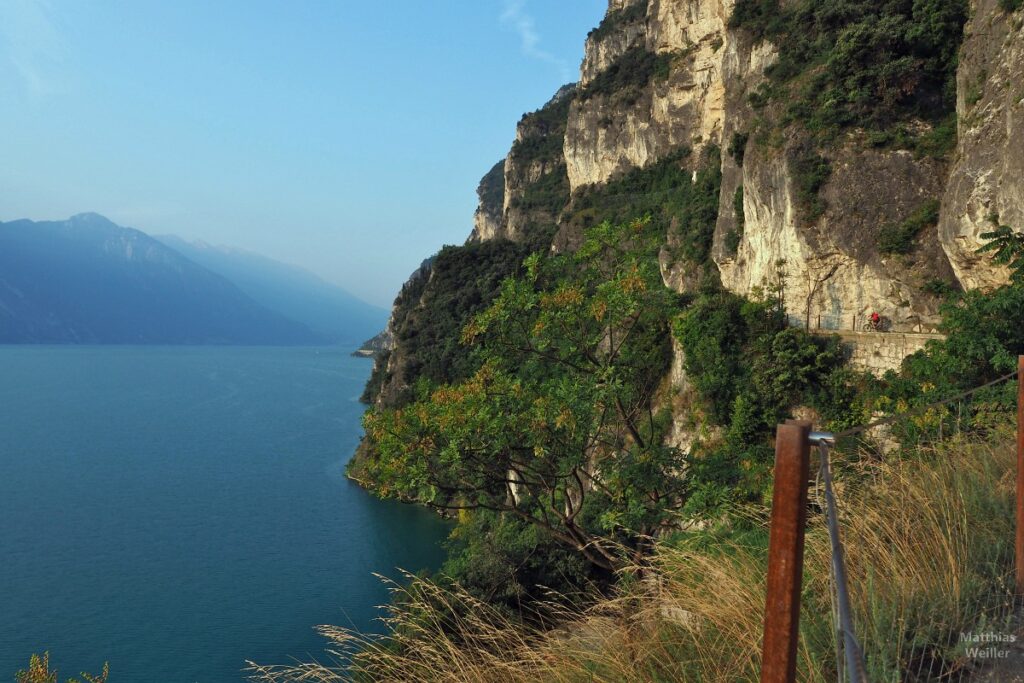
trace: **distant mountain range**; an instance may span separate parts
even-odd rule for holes
[[[252,254],[190,245],[176,238],[155,239],[140,231],[116,225],[99,214],[85,213],[60,222],[20,220],[0,224],[0,343],[186,344],[294,344],[349,343],[354,345],[382,328],[386,314],[303,271]],[[337,322],[329,325],[333,309]],[[204,258],[191,258],[201,251]]]
[[[371,336],[378,334],[386,324],[388,311],[366,303],[339,287],[323,280],[309,271],[244,250],[210,245],[203,242],[187,242],[174,235],[162,235],[155,238],[200,265],[228,279],[254,300],[266,307],[304,324],[316,333],[334,342],[354,346]]]

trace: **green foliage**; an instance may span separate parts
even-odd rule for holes
[[[482,179],[478,188],[479,198],[482,205],[489,207],[502,208],[504,200],[504,171],[505,161],[503,159],[494,165]]]
[[[707,262],[718,214],[721,183],[720,149],[709,145],[698,163],[696,178],[685,164],[690,152],[684,148],[643,169],[637,169],[604,185],[582,190],[575,198],[571,215],[567,217],[568,224],[585,229],[602,220],[625,222],[636,216],[647,216],[652,230],[669,235],[677,256],[697,264]]]
[[[952,297],[940,308],[943,320],[941,329],[947,336],[945,340],[929,342],[927,348],[906,358],[899,372],[888,372],[881,382],[865,391],[861,399],[871,410],[897,414],[915,410],[936,401],[980,386],[1016,369],[1018,356],[1024,353],[1024,287],[1015,284],[1002,287],[987,293],[972,289]],[[961,431],[987,429],[993,421],[993,415],[1012,410],[1015,404],[1016,385],[1004,382],[953,404],[928,408],[895,423],[892,429],[895,436],[905,443],[928,441],[942,437],[944,424],[947,435],[954,426]]]
[[[542,211],[550,215],[552,225],[554,220],[569,202],[570,189],[566,166],[563,162],[558,164],[556,168],[542,175],[535,181],[527,185],[520,196],[513,199],[511,205],[516,208],[527,211]],[[536,248],[542,248],[545,244],[537,244]],[[546,235],[548,244],[552,235]],[[538,242],[544,241],[541,237]]]
[[[957,55],[967,15],[966,0],[802,0],[784,5],[777,0],[738,0],[729,25],[747,30],[757,39],[770,39],[779,49],[779,58],[768,72],[774,86],[762,96],[788,104],[787,121],[798,121],[811,130],[828,137],[850,126],[883,131],[898,123],[916,118],[939,121],[955,109],[955,76]]]
[[[733,205],[736,225],[734,229],[730,230],[726,237],[726,246],[730,253],[736,253],[744,231],[745,222],[743,186],[741,183],[737,188],[734,194],[733,201]]]
[[[597,577],[581,555],[565,547],[538,526],[511,515],[475,509],[460,516],[460,523],[451,535],[448,546],[449,557],[438,574],[449,578],[475,597],[511,615],[530,615],[539,600],[551,599],[552,592],[561,598],[578,604],[582,594]]]
[[[729,143],[728,152],[738,166],[742,167],[744,161],[745,151],[749,138],[749,133],[734,132]]]
[[[537,111],[523,115],[519,125],[526,133],[514,142],[510,153],[514,163],[523,166],[539,161],[556,162],[562,159],[562,150],[569,109],[573,100],[572,96],[564,95],[556,98]]]
[[[399,385],[412,388],[420,378],[433,382],[449,381],[469,376],[475,367],[469,349],[459,343],[459,332],[472,316],[487,307],[498,294],[503,279],[519,272],[523,260],[529,252],[529,247],[504,240],[493,240],[459,247],[447,246],[438,253],[428,267],[421,269],[403,288],[396,300],[394,339],[400,350]],[[378,387],[394,378],[387,377],[386,363],[377,363],[369,387]],[[412,390],[407,388],[397,394],[384,397],[384,404],[394,406],[412,399]],[[373,396],[364,394],[364,398],[372,400]]]
[[[35,654],[31,655],[28,669],[18,671],[15,675],[16,683],[58,683],[58,674],[56,670],[51,670],[49,666],[49,653],[45,652],[41,657]],[[107,683],[109,672],[109,664],[104,664],[102,672],[99,676],[83,672],[80,674],[86,683]],[[67,683],[80,683],[77,679],[68,679]]]
[[[365,404],[369,404],[373,402],[380,393],[385,382],[389,379],[387,369],[388,363],[392,352],[389,350],[379,351],[375,356],[374,363],[374,368],[369,379],[366,384],[360,397],[360,401]]]
[[[682,499],[678,453],[663,445],[667,424],[654,408],[653,395],[668,366],[670,352],[667,330],[675,296],[662,285],[657,264],[658,233],[641,221],[616,227],[606,223],[591,230],[576,254],[535,254],[526,261],[526,277],[506,280],[497,299],[463,329],[462,340],[478,348],[479,369],[465,381],[434,387],[422,386],[418,400],[399,410],[371,410],[363,422],[379,453],[367,464],[367,476],[378,493],[445,508],[482,509],[506,513],[536,526],[604,571],[612,570],[619,560],[605,538],[634,547],[661,525]]]
[[[798,206],[805,221],[812,223],[822,216],[826,209],[826,202],[819,196],[819,191],[831,175],[832,170],[830,162],[816,151],[806,146],[801,146],[792,152],[790,160],[790,168],[795,188]]]
[[[1024,4],[1024,0],[999,0],[999,4],[1000,8],[1009,13],[1014,12],[1020,9]]]
[[[932,278],[925,282],[922,287],[922,291],[941,298],[947,298],[957,292],[957,288],[955,284],[943,279],[937,278]]]
[[[675,56],[671,53],[654,53],[641,46],[629,49],[595,77],[579,94],[580,99],[584,101],[600,96],[612,97],[613,102],[631,106],[639,100],[645,88],[654,80],[663,80],[669,76],[672,62]]]
[[[922,132],[911,131],[912,124],[898,123],[886,129],[871,131],[868,135],[868,142],[871,146],[882,148],[887,147],[913,150],[916,157],[931,157],[937,159],[946,159],[955,147],[957,140],[957,117],[955,111],[934,122],[928,129]]]
[[[957,144],[957,117],[955,111],[934,123],[930,130],[914,138],[912,148],[918,156],[927,156],[938,159],[947,158]]]
[[[623,8],[610,11],[598,26],[588,33],[588,38],[594,42],[598,42],[609,36],[618,32],[622,27],[645,19],[648,7],[648,1],[642,1]]]
[[[684,351],[687,375],[702,400],[709,420],[725,429],[722,441],[698,445],[691,457],[688,473],[693,491],[686,510],[693,515],[714,514],[724,506],[739,501],[757,500],[765,491],[772,452],[770,440],[774,426],[788,415],[790,410],[800,404],[828,404],[834,400],[845,399],[845,382],[838,377],[845,360],[837,338],[820,338],[787,326],[779,300],[751,301],[724,291],[703,294],[675,321],[674,332]]]
[[[908,254],[913,248],[917,237],[924,228],[935,227],[938,223],[940,203],[937,199],[930,199],[917,208],[910,216],[899,223],[886,225],[880,230],[877,241],[880,252],[892,254]]]
[[[995,219],[996,226],[993,230],[981,234],[980,237],[990,241],[978,250],[979,253],[991,252],[992,259],[995,263],[1007,266],[1011,272],[1011,280],[1018,285],[1024,285],[1024,233],[1017,232],[1007,225],[998,225],[998,219]]]

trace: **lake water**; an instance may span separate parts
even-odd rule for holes
[[[397,567],[415,570],[440,564],[446,525],[425,510],[376,500],[343,477],[343,466],[359,440],[362,406],[357,400],[371,365],[338,349],[173,347],[0,347],[0,680],[11,680],[33,652],[48,651],[63,680],[81,670],[96,671],[109,659],[112,683],[214,683],[243,681],[245,659],[272,664],[323,656],[324,643],[311,627],[326,622],[375,631],[376,606],[387,601],[387,590],[371,573],[397,576]]]

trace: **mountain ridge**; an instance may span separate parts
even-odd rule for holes
[[[119,226],[96,212],[86,212],[62,221],[35,221],[24,219],[0,223],[0,343],[111,344],[229,344],[282,345],[323,343],[324,339],[303,325],[258,304],[227,279],[203,267],[138,229]]]
[[[247,249],[186,240],[175,235],[154,235],[154,238],[202,266],[221,275],[236,285],[247,295],[265,307],[298,321],[334,343],[355,346],[379,332],[386,324],[388,311],[365,302],[344,289],[299,266],[279,261]]]

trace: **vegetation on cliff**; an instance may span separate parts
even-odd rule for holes
[[[553,538],[583,555],[597,570],[615,571],[621,560],[608,544],[636,547],[659,530],[686,497],[677,469],[681,454],[665,445],[666,420],[656,409],[653,396],[669,364],[668,325],[673,309],[673,294],[662,285],[653,255],[660,238],[644,221],[625,226],[602,225],[591,231],[582,248],[572,255],[534,255],[527,259],[524,278],[506,280],[497,299],[462,330],[462,342],[476,346],[476,372],[467,380],[433,387],[423,384],[417,401],[397,410],[372,410],[365,419],[368,437],[376,444],[377,455],[367,465],[366,476],[376,491],[444,509],[501,511],[543,529]]]
[[[608,97],[612,103],[630,106],[636,103],[642,95],[647,85],[656,80],[663,80],[669,76],[675,54],[666,52],[654,53],[641,45],[628,50],[616,59],[580,91],[579,97],[584,101],[599,96]]]
[[[968,13],[966,0],[854,0],[805,0],[785,4],[777,0],[738,0],[729,21],[730,28],[747,32],[755,41],[768,40],[778,49],[778,58],[766,71],[768,80],[748,96],[751,106],[760,112],[751,135],[759,142],[781,145],[788,139],[804,140],[790,147],[790,164],[804,221],[813,224],[827,209],[818,192],[831,174],[827,150],[840,142],[842,133],[861,129],[869,146],[914,150],[917,155],[942,159],[948,157],[956,143],[956,67]],[[907,243],[905,231],[886,240],[885,246],[900,251]],[[782,132],[796,129],[796,136]]]
[[[622,27],[645,20],[649,4],[648,0],[640,0],[625,7],[609,11],[600,24],[588,33],[588,37],[591,41],[598,42],[621,31]]]
[[[448,564],[430,580],[417,580],[394,608],[391,639],[361,644],[352,669],[369,680],[399,673],[412,680],[457,661],[451,680],[735,680],[756,676],[774,426],[793,415],[812,416],[817,427],[838,431],[886,415],[899,418],[885,430],[845,444],[837,480],[850,493],[851,571],[863,580],[855,597],[873,679],[899,679],[916,666],[947,673],[964,664],[953,638],[1006,596],[999,589],[1008,567],[1005,525],[993,524],[969,540],[965,519],[992,520],[1006,511],[1004,423],[1015,400],[1007,383],[945,408],[932,402],[1007,374],[1024,348],[1024,250],[1018,233],[995,222],[988,251],[1013,274],[1013,284],[984,293],[931,283],[944,298],[941,329],[945,336],[881,377],[853,370],[839,340],[788,327],[786,262],[777,261],[775,279],[746,298],[722,289],[709,256],[722,194],[721,148],[711,143],[697,157],[683,146],[646,167],[619,173],[603,185],[577,188],[570,199],[561,148],[567,97],[530,120],[511,160],[546,168],[511,203],[557,220],[568,248],[553,254],[537,230],[524,265],[461,321],[458,373],[417,374],[400,401],[379,404],[366,416],[367,441],[375,451],[360,474],[378,494],[433,505],[458,517]],[[750,139],[782,148],[802,230],[826,214],[822,196],[841,143],[905,149],[942,159],[955,141],[955,68],[967,10],[964,0],[810,1],[738,0],[730,26],[779,48],[766,84],[750,97],[756,118],[725,150],[741,168]],[[825,534],[817,520],[811,532],[803,672],[809,681],[834,677]],[[630,106],[672,67],[672,56],[634,47],[575,95],[582,101],[601,95],[611,106]],[[914,199],[878,236],[878,252],[906,255],[937,222],[938,201]],[[744,229],[743,186],[729,185],[736,225],[724,244],[734,254]],[[592,39],[604,39],[618,22],[640,20],[642,3],[611,13]],[[685,295],[676,294],[662,283],[664,263],[686,266]],[[341,645],[354,643],[352,633],[328,632]],[[672,343],[681,366],[669,372]],[[909,505],[924,511],[919,518],[901,514]],[[915,567],[914,582],[901,578],[907,567]],[[947,450],[951,432],[961,452]]]
[[[778,61],[768,70],[771,86],[769,98],[787,102],[785,121],[799,123],[812,130],[832,134],[850,126],[874,130],[887,129],[916,118],[937,123],[954,109],[957,56],[967,16],[967,0],[886,0],[824,1],[803,0],[784,5],[777,0],[739,0],[730,19],[731,27],[746,29],[757,39],[768,39],[779,48]]]
[[[709,257],[721,190],[721,165],[719,148],[709,145],[696,161],[698,169],[695,180],[689,167],[694,161],[691,151],[683,147],[644,168],[632,170],[603,185],[584,188],[577,192],[563,219],[563,225],[574,231],[584,231],[604,221],[616,223],[627,222],[639,216],[650,221],[652,229],[663,235],[662,239],[673,245],[676,256],[695,264],[704,264]]]
[[[341,628],[321,627],[332,651],[354,654],[347,665],[339,668],[314,664],[258,668],[259,681],[439,681],[449,683],[492,681],[531,682],[706,681],[728,683],[759,678],[767,543],[767,510],[759,505],[737,509],[728,521],[659,540],[650,559],[624,567],[615,595],[569,606],[557,600],[547,603],[549,622],[526,622],[455,585],[420,579],[399,588],[388,618],[389,636],[373,639]],[[953,680],[975,667],[958,635],[1007,628],[1012,594],[1013,485],[1006,474],[1014,465],[1014,441],[1004,414],[996,418],[985,441],[962,434],[936,445],[912,445],[881,458],[844,448],[837,483],[841,490],[846,554],[856,632],[862,636],[868,680]],[[806,543],[798,680],[819,683],[836,680],[828,535],[819,514],[812,514]]]
[[[401,352],[378,360],[363,397],[364,401],[381,400],[384,405],[398,405],[408,400],[414,383],[420,379],[436,383],[465,376],[471,371],[468,351],[457,341],[460,331],[473,315],[487,306],[497,293],[503,279],[518,272],[529,248],[503,239],[457,246],[446,246],[406,283],[395,302],[393,337]]]

